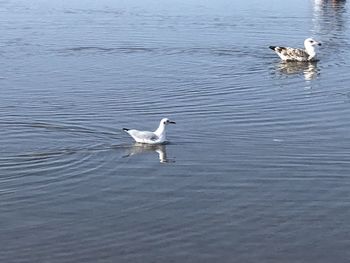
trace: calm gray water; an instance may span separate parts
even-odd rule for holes
[[[1,0],[0,5],[0,146],[0,262],[96,263],[104,262],[350,262],[350,230],[350,7],[348,2],[296,0],[290,1],[267,0],[233,1],[172,0],[90,1]],[[269,49],[269,45],[302,46],[304,39],[311,36],[323,43],[317,64],[285,64]],[[121,127],[153,130],[163,116],[178,122],[168,130],[169,144],[161,146],[136,146]]]

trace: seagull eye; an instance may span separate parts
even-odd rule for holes
[[[311,40],[310,39],[310,43],[313,43],[315,41]]]

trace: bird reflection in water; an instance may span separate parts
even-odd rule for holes
[[[158,153],[158,155],[160,163],[172,163],[176,161],[173,159],[169,159],[167,156],[166,145],[164,144],[153,144],[155,145],[150,144],[136,143],[128,149],[128,154],[123,157],[130,157],[134,155],[149,153],[154,152]]]
[[[319,71],[317,68],[317,62],[286,62],[282,61],[277,65],[277,69],[283,74],[290,75],[299,75],[299,74],[304,76],[305,80],[310,80],[314,79],[319,75]]]

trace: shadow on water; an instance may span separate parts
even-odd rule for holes
[[[290,75],[303,75],[305,80],[312,80],[316,78],[320,73],[319,69],[317,67],[317,62],[290,62],[280,61],[276,66],[277,71],[281,73],[281,74]]]
[[[160,163],[174,163],[176,159],[172,158],[168,158],[167,154],[166,145],[164,144],[150,145],[148,144],[136,143],[127,149],[127,154],[122,157],[130,157],[135,155],[156,152],[158,155]]]

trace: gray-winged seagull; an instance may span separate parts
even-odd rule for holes
[[[171,121],[167,118],[163,118],[160,122],[159,126],[154,132],[148,131],[142,131],[133,129],[123,128],[123,130],[129,134],[135,141],[140,143],[155,144],[160,144],[165,142],[166,140],[166,126],[169,124],[175,124],[175,122]]]

